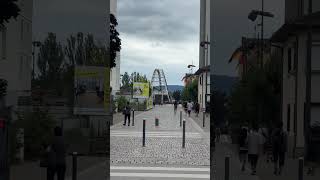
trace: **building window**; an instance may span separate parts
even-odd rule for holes
[[[202,84],[202,75],[200,75],[200,82],[199,80],[201,86]]]
[[[3,28],[2,31],[1,35],[2,34],[1,50],[2,54],[1,52],[1,57],[2,59],[6,59],[6,50],[7,52],[6,45],[6,28]]]
[[[288,73],[290,73],[292,69],[292,55],[291,48],[289,48],[288,51]]]
[[[290,132],[290,125],[291,115],[290,104],[288,104],[287,107],[287,131]]]

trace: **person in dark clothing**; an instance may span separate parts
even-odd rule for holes
[[[197,117],[198,117],[200,109],[200,104],[197,102],[195,105],[196,118]]]
[[[127,104],[124,109],[124,112],[123,113],[125,118],[124,119],[124,125],[123,123],[124,127],[126,125],[126,121],[128,118],[128,126],[130,126],[130,122],[131,108],[129,102],[127,102]]]
[[[282,169],[284,165],[285,158],[285,154],[287,149],[287,139],[286,132],[283,131],[283,123],[281,122],[280,121],[276,128],[272,133],[272,147],[273,151],[274,169],[274,174],[276,175],[280,175],[282,171]]]
[[[51,144],[49,145],[47,149],[48,155],[48,159],[47,176],[47,180],[54,180],[55,175],[57,175],[57,180],[63,180],[65,179],[66,165],[66,149],[64,141],[62,134],[62,129],[59,127],[55,127],[54,130],[54,137]]]
[[[176,100],[174,103],[174,114],[176,114],[178,105],[178,102]]]
[[[246,128],[244,127],[242,127],[241,130],[239,137],[239,157],[242,167],[241,165],[241,170],[243,171],[245,170],[245,166],[247,157],[248,149],[248,132]]]

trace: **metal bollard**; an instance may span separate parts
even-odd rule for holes
[[[182,125],[182,110],[180,110],[180,128]]]
[[[143,119],[143,137],[142,144],[144,148],[145,146],[145,133],[146,125],[146,121],[147,120]]]
[[[182,148],[185,148],[185,126],[186,122],[184,119],[183,124],[183,129],[182,142]]]
[[[203,127],[205,127],[205,111],[203,111]]]
[[[72,180],[77,180],[77,157],[78,153],[77,152],[73,152],[72,155],[73,162],[72,169]]]
[[[155,125],[156,127],[159,126],[159,120],[156,116],[155,121]]]
[[[298,176],[299,180],[303,180],[303,176],[304,172],[303,174],[304,168],[304,161],[302,157],[300,157],[299,160],[299,165]]]
[[[133,108],[132,115],[132,126],[134,126],[135,112]]]
[[[228,157],[225,157],[225,180],[229,180],[230,178],[230,156],[226,156]]]

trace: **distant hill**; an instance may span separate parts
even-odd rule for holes
[[[168,86],[168,91],[171,92],[177,91],[178,90],[182,91],[182,90],[184,86],[178,85],[168,85],[167,88]]]

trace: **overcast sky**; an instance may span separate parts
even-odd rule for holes
[[[168,84],[182,84],[181,80],[185,72],[188,72],[187,65],[193,63],[198,67],[198,59],[199,51],[198,46],[199,42],[200,0],[118,0],[118,13],[119,29],[122,41],[121,62],[121,73],[136,71],[146,74],[150,79],[154,68],[160,68],[164,69],[167,78]],[[34,0],[33,35],[33,40],[42,40],[48,32],[55,32],[59,40],[63,41],[70,35],[78,32],[91,33],[102,42],[106,37],[105,29],[106,9],[106,0]],[[215,15],[214,20],[214,65],[216,74],[235,75],[235,64],[231,65],[227,63],[229,58],[232,53],[240,44],[242,36],[248,36],[252,37],[254,33],[254,23],[247,19],[248,13],[253,9],[259,9],[261,0],[213,0],[215,6],[214,10]],[[265,0],[265,10],[271,12],[276,15],[274,19],[265,18],[266,31],[267,38],[283,24],[284,6],[284,0]]]
[[[193,63],[198,67],[199,51],[198,46],[199,42],[200,0],[118,0],[118,13],[119,29],[122,41],[121,62],[121,73],[136,71],[147,74],[151,78],[154,68],[162,68],[166,73],[168,84],[182,84],[181,79],[186,72],[188,72],[187,65]],[[240,45],[242,36],[254,36],[254,23],[247,19],[248,14],[251,10],[260,8],[261,4],[261,0],[214,0],[215,5],[214,14],[215,12],[214,25],[215,23],[214,36],[215,40],[214,47],[214,59],[215,73],[234,76],[235,74],[235,64],[230,65],[227,62],[234,49]],[[265,33],[268,38],[283,22],[283,18],[284,0],[269,0],[265,2],[265,10],[274,13],[277,18],[265,20],[266,28]]]

